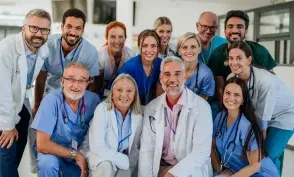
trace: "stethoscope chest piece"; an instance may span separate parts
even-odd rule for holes
[[[220,138],[222,135],[222,134],[219,130],[216,134],[216,136]]]
[[[68,121],[69,121],[67,117],[64,118],[64,123],[68,123]]]

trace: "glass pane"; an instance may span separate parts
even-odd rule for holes
[[[290,56],[290,40],[278,40],[274,41],[263,41],[258,43],[262,45],[269,51],[269,52],[271,55],[275,60],[278,64],[294,64],[293,58],[291,61]]]
[[[290,9],[282,9],[278,10],[261,13],[260,18],[260,35],[271,34],[281,33],[285,32],[289,32],[290,15],[289,10]]]
[[[1,26],[0,27],[0,39],[1,41],[4,37],[5,39],[5,27]]]
[[[22,28],[20,27],[7,27],[7,32],[6,36],[10,36],[11,35],[16,34],[22,31]]]
[[[248,28],[248,31],[246,36],[246,40],[249,40],[253,41],[254,24],[254,12],[249,12],[247,13],[248,15],[250,20]],[[221,37],[226,38],[226,37],[224,33],[224,28],[225,18],[222,18],[221,20],[220,18],[219,31]]]

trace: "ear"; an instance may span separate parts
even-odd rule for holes
[[[252,56],[249,56],[247,59],[248,65],[251,65],[252,61]]]
[[[196,28],[199,32],[198,27],[199,29],[199,22],[196,22]]]
[[[62,86],[64,85],[64,81],[63,77],[61,77],[60,82]]]
[[[23,25],[22,28],[22,32],[24,32],[26,28],[26,25]]]
[[[64,25],[65,24],[61,23],[61,29],[63,30]]]
[[[245,32],[245,37],[247,35],[248,31],[248,29],[246,29]]]

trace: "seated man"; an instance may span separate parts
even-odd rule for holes
[[[37,131],[36,146],[37,165],[38,177],[58,177],[61,172],[64,177],[79,177],[81,176],[86,177],[88,174],[88,167],[86,159],[83,153],[79,152],[80,147],[88,130],[89,124],[94,114],[94,111],[97,105],[100,101],[98,95],[85,90],[89,82],[89,71],[86,65],[76,62],[71,62],[65,69],[61,81],[63,89],[54,91],[46,96],[42,101],[31,127]]]
[[[144,113],[144,121],[141,139],[141,147],[139,155],[139,177],[169,177],[178,176],[204,177],[211,176],[209,168],[211,166],[210,161],[210,152],[212,137],[212,125],[211,110],[207,102],[203,99],[195,94],[184,86],[186,81],[185,66],[184,62],[180,58],[170,56],[164,59],[161,64],[160,80],[165,93],[149,103],[146,107]]]

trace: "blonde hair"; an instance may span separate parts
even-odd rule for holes
[[[173,27],[172,28],[172,24],[169,18],[164,16],[160,17],[158,17],[155,21],[153,27],[154,31],[155,30],[160,26],[166,24],[166,25],[170,25],[171,27],[171,31]]]
[[[113,82],[111,88],[110,93],[105,101],[105,102],[107,106],[107,110],[111,110],[115,107],[114,106],[112,99],[113,88],[116,83],[120,80],[125,79],[127,79],[132,82],[135,88],[135,97],[133,101],[130,106],[132,112],[136,114],[142,114],[140,103],[140,101],[138,89],[136,82],[133,78],[133,77],[128,74],[121,73],[123,74],[118,75],[114,81]]]
[[[196,39],[197,43],[199,48],[201,48],[201,44],[200,40],[196,34],[192,32],[188,32],[179,37],[179,39],[177,45],[177,52],[184,43],[185,42],[189,39],[194,38]]]

